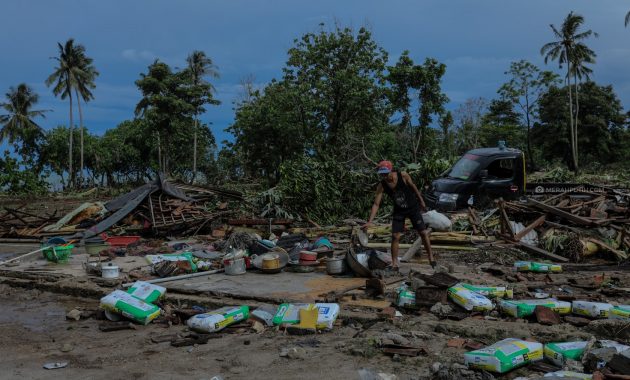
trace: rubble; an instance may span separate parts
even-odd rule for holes
[[[542,305],[537,305],[534,310],[534,314],[536,318],[537,322],[543,325],[555,325],[561,323],[561,320],[559,314],[550,308]]]
[[[312,334],[310,338],[344,333],[352,336],[352,344],[340,341],[337,350],[344,355],[357,355],[356,360],[387,355],[386,365],[422,367],[432,379],[462,378],[481,379],[495,378],[470,357],[511,337],[530,349],[514,375],[534,377],[543,369],[550,372],[554,367],[538,354],[544,342],[546,355],[550,343],[560,345],[589,339],[589,332],[598,339],[609,338],[622,343],[630,340],[630,331],[624,305],[630,304],[630,289],[624,255],[629,249],[624,212],[619,209],[626,198],[591,194],[576,198],[568,194],[553,198],[497,203],[493,210],[467,210],[464,219],[452,219],[452,227],[460,231],[431,232],[431,240],[437,248],[439,266],[432,271],[422,255],[411,255],[398,273],[387,269],[389,254],[374,247],[389,247],[390,227],[377,225],[367,230],[367,242],[361,242],[353,225],[318,228],[292,227],[295,221],[234,214],[228,208],[209,207],[220,192],[161,180],[144,186],[105,204],[105,214],[93,213],[93,225],[82,228],[69,225],[77,220],[65,217],[52,229],[65,228],[83,238],[98,237],[104,243],[118,231],[143,238],[87,256],[76,247],[69,264],[50,264],[56,268],[68,268],[87,257],[81,280],[72,277],[73,286],[94,287],[95,294],[112,292],[96,274],[109,263],[120,266],[120,278],[110,284],[118,298],[103,301],[103,307],[120,322],[98,322],[100,332],[152,328],[177,329],[163,339],[150,340],[156,344],[169,342],[173,347],[196,346],[241,335],[238,346],[262,349],[257,340],[293,342],[278,353],[287,359],[308,360],[310,353],[297,343],[295,335]],[[598,369],[620,375],[627,368],[628,354],[609,347],[592,346],[584,356],[587,372]],[[555,363],[565,366],[564,370],[583,371],[581,357],[556,350]],[[31,264],[21,263],[7,271],[20,271],[26,276],[54,276]],[[234,259],[235,251],[242,260],[241,276],[226,277],[226,259]],[[140,315],[117,303],[122,300],[148,309],[149,315]],[[88,324],[80,306],[67,313],[67,318]],[[328,271],[327,263],[334,261],[349,264],[340,271]],[[408,248],[419,239],[412,233],[404,234]],[[238,318],[219,307],[231,304]],[[513,368],[494,365],[492,369],[503,373]],[[242,291],[234,293],[229,284],[242,284]],[[185,296],[195,301],[180,305]],[[175,238],[158,240],[174,232]],[[440,363],[431,364],[434,357],[440,357]],[[264,287],[271,290],[266,294],[258,289]],[[41,289],[49,284],[39,281]]]

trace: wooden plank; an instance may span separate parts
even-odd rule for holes
[[[537,254],[548,258],[556,261],[565,262],[569,262],[569,259],[562,256],[557,255],[550,252],[541,248],[530,245],[522,242],[517,242],[516,246],[526,251],[527,252]]]
[[[570,201],[569,199],[565,199],[561,201],[554,207],[560,208],[563,208],[569,205]]]
[[[514,240],[514,231],[512,228],[511,224],[509,223],[509,219],[507,214],[505,210],[504,203],[502,200],[499,204],[500,212],[500,214],[502,218],[502,223],[504,224],[506,232],[507,232],[512,240]]]
[[[584,226],[592,225],[592,221],[588,219],[563,211],[555,207],[547,205],[530,198],[527,202],[537,208],[541,209],[555,215],[580,225],[586,225]]]
[[[543,203],[548,204],[553,200],[555,200],[559,198],[561,198],[569,193],[570,192],[564,192],[562,193],[561,193],[551,197],[544,200],[543,199]]]
[[[514,238],[517,241],[519,241],[526,235],[535,228],[536,228],[543,224],[546,218],[546,215],[543,215],[537,219],[529,225],[524,229],[515,235]]]
[[[240,219],[229,219],[226,224],[233,225],[270,225],[268,224],[275,225],[289,225],[293,223],[293,220],[289,219],[274,219],[250,218],[246,219],[246,218]]]

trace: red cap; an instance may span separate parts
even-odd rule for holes
[[[387,160],[384,160],[378,163],[377,172],[380,174],[386,174],[391,172],[393,168],[393,166],[391,162]]]

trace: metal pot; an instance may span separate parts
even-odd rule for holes
[[[327,273],[331,275],[341,274],[345,272],[347,269],[346,260],[345,262],[345,257],[335,257],[331,258],[328,258],[326,262],[327,269]]]
[[[119,267],[115,265],[112,265],[112,263],[110,263],[106,266],[102,266],[101,271],[102,269],[102,277],[104,278],[113,279],[118,278],[119,274]]]
[[[246,264],[245,259],[241,257],[242,258],[230,259],[224,260],[224,264],[225,274],[230,275],[238,275],[246,273]]]
[[[347,263],[352,270],[357,276],[362,277],[366,277],[371,278],[375,276],[372,273],[367,267],[367,255],[363,254],[357,255],[352,248],[348,248],[346,255],[346,259]]]
[[[276,254],[272,254],[262,258],[262,269],[276,269],[280,268],[280,259],[278,255]]]

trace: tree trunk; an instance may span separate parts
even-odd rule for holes
[[[77,98],[77,102],[80,120],[80,165],[79,178],[81,185],[83,184],[84,170],[84,137],[83,124],[81,104],[79,94],[77,89],[75,91]]]
[[[195,126],[193,142],[193,171],[191,183],[192,184],[196,183],[195,182],[197,170],[197,141],[198,125],[198,121],[199,120],[195,119]]]
[[[570,61],[567,66],[567,87],[569,91],[569,99],[570,121],[570,126],[571,152],[573,167],[574,172],[577,174],[578,170],[578,166],[576,144],[574,125],[573,120],[574,122],[573,115],[573,109],[572,92],[570,78],[571,80],[571,69]]]
[[[74,188],[75,181],[75,177],[73,169],[73,113],[72,102],[73,102],[71,93],[69,93],[69,102],[70,106],[69,108],[70,112],[69,119],[70,117],[69,136],[69,164],[68,168],[69,172],[69,181],[68,185],[72,188]]]
[[[576,73],[574,73],[575,96],[576,101],[575,118],[574,127],[575,131],[574,135],[575,141],[576,159],[576,163],[578,161],[579,157],[578,135],[579,113],[579,92],[578,79]]]
[[[160,133],[158,131],[157,135],[158,147],[158,163],[159,169],[158,169],[160,173],[163,172],[162,164],[161,145]]]
[[[527,129],[526,135],[527,153],[529,157],[530,170],[535,170],[535,164],[533,155],[531,147],[531,130],[530,111],[529,100],[527,91],[526,89],[526,94],[525,98],[526,106],[525,110]]]
[[[163,159],[163,172],[167,177],[169,173],[169,161],[170,143],[170,139],[168,133],[166,133],[163,137],[163,151],[162,155]]]

